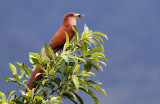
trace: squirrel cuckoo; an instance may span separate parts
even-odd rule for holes
[[[54,35],[51,40],[49,44],[53,50],[55,54],[59,49],[61,49],[62,48],[66,41],[66,37],[65,32],[67,32],[69,37],[69,41],[70,40],[73,38],[74,34],[74,29],[73,25],[76,25],[76,19],[77,17],[81,17],[84,15],[80,14],[76,14],[71,12],[69,13],[67,13],[64,17],[63,22],[61,27]],[[35,77],[37,73],[43,73],[43,72],[37,65],[33,73],[32,74],[32,75],[27,86],[28,86],[29,90],[30,89],[36,88],[36,84],[35,86],[34,83],[31,82],[35,80],[40,80],[42,77],[42,75],[40,75],[36,77]],[[51,59],[48,54],[46,51],[46,56],[47,56]]]

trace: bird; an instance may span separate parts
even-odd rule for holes
[[[54,35],[50,41],[50,43],[49,44],[55,54],[58,50],[62,49],[66,41],[66,37],[65,32],[67,33],[69,37],[69,41],[73,38],[74,34],[74,26],[76,26],[76,21],[77,17],[81,17],[80,18],[84,15],[83,14],[73,13],[74,12],[70,12],[66,14],[63,19],[62,25],[59,29]],[[40,80],[42,78],[42,74],[41,74],[36,77],[35,77],[37,73],[43,73],[43,72],[37,65],[33,72],[28,84],[27,85],[30,90],[32,90],[34,88],[37,90],[38,85],[37,87],[33,82],[35,80]],[[50,58],[51,60],[51,58],[48,53],[49,52],[46,52],[46,56]],[[27,88],[26,91],[27,93]]]

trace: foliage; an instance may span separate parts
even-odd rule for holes
[[[93,73],[93,69],[104,71],[100,65],[100,63],[104,64],[106,67],[106,63],[103,61],[107,61],[107,59],[104,54],[104,49],[101,43],[99,43],[104,41],[101,37],[101,36],[106,38],[107,40],[107,36],[102,33],[98,32],[92,32],[85,24],[84,26],[84,30],[81,35],[81,39],[79,36],[78,32],[78,28],[74,25],[75,31],[75,38],[70,42],[69,43],[69,38],[67,32],[66,35],[66,42],[64,45],[63,50],[60,50],[58,53],[54,54],[54,53],[50,46],[46,43],[45,44],[45,48],[43,47],[40,54],[38,53],[29,52],[30,63],[31,62],[33,66],[33,67],[38,66],[45,72],[43,73],[38,73],[36,76],[43,74],[43,79],[38,81],[34,81],[34,82],[39,88],[37,92],[35,94],[35,89],[30,90],[27,86],[26,84],[28,80],[31,76],[31,73],[34,69],[29,68],[26,64],[18,62],[16,62],[16,65],[9,63],[9,65],[13,73],[13,78],[2,78],[7,81],[18,83],[19,86],[23,86],[29,91],[26,93],[19,89],[20,95],[12,94],[17,91],[14,91],[10,92],[7,100],[6,97],[4,93],[0,91],[0,103],[6,104],[21,103],[23,104],[24,99],[26,99],[28,103],[33,104],[56,104],[63,103],[63,99],[66,98],[72,101],[73,103],[78,104],[78,101],[80,104],[84,104],[83,100],[78,94],[79,90],[83,91],[87,94],[89,94],[96,104],[98,104],[99,101],[95,93],[92,91],[93,89],[102,91],[106,96],[106,94],[105,90],[100,87],[101,83],[97,81],[94,81],[92,77],[97,75]],[[20,75],[17,74],[17,70],[16,66],[18,66],[17,67],[21,69]],[[45,52],[46,50],[52,59],[51,61],[46,55]],[[92,46],[90,45],[93,44]]]

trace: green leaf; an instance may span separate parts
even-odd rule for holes
[[[40,61],[40,55],[37,53],[30,52],[28,53],[34,56],[34,57]]]
[[[18,75],[12,75],[18,80],[16,81],[21,82],[20,79]]]
[[[9,65],[12,71],[13,75],[17,75],[17,70],[15,66],[13,64],[9,63]]]
[[[22,95],[26,95],[26,93],[24,91],[20,90],[18,91],[21,92]]]
[[[94,93],[94,92],[89,89],[88,88],[88,93],[94,101],[95,103],[96,104],[100,103],[99,102],[98,98],[97,97]]]
[[[60,73],[63,80],[65,76],[66,65],[64,61],[63,61],[60,66]]]
[[[96,76],[93,72],[81,71],[80,72],[79,70],[78,75],[82,76],[87,75],[91,75]]]
[[[102,38],[98,36],[93,36],[99,39],[104,43]]]
[[[8,104],[12,104],[14,103],[10,100],[9,102],[8,100]],[[18,101],[21,103],[23,102]]]
[[[43,85],[50,79],[43,79],[42,81],[42,85]]]
[[[87,61],[84,65],[84,70],[88,72],[91,71],[91,61]]]
[[[81,35],[81,40],[85,39],[86,37],[86,33],[84,31]]]
[[[106,67],[106,63],[102,61],[98,61],[101,63]]]
[[[59,87],[61,80],[59,77],[55,77],[57,78],[54,78],[54,81]]]
[[[94,66],[93,62],[91,62],[91,66],[93,67],[98,71],[99,68],[95,65]]]
[[[33,65],[37,65],[39,68],[45,72],[46,72],[46,71],[38,60],[34,58],[31,58],[32,62],[33,60]]]
[[[64,54],[67,55],[74,53],[72,50],[66,50]],[[70,47],[70,46],[69,45],[69,47]]]
[[[94,39],[99,42],[99,39],[96,37],[91,37]]]
[[[26,89],[27,92],[30,92],[31,91],[26,84],[20,83],[22,84],[23,84],[23,85]]]
[[[42,67],[40,62],[35,58],[31,58],[32,62],[33,60],[33,65],[37,65],[41,67]]]
[[[74,92],[73,92],[77,98],[80,103],[80,104],[84,104],[83,100],[82,99],[79,95]]]
[[[76,41],[77,41],[76,37],[74,38],[69,42],[71,43],[75,42]],[[74,46],[72,44],[70,45]],[[75,34],[74,36],[76,36]]]
[[[81,53],[84,58],[87,54],[87,50],[88,48],[86,43],[83,43],[81,47]]]
[[[31,98],[35,97],[34,96],[35,89],[34,87],[31,91]]]
[[[31,70],[26,64],[22,63],[16,62],[16,65],[21,69],[30,77],[31,77],[31,73],[30,72]],[[22,72],[22,74],[23,74],[23,73]]]
[[[43,100],[43,97],[41,96],[37,96],[37,94],[34,98],[34,99],[39,100]]]
[[[51,102],[58,103],[62,103],[62,98],[59,96],[54,96],[56,97],[52,97],[50,101],[51,104]]]
[[[84,32],[87,34],[89,31],[89,29],[86,25],[85,23],[84,28]]]
[[[64,59],[63,58],[59,58],[58,62],[54,65],[57,66],[60,64],[61,64],[61,63]]]
[[[104,89],[100,88],[99,86],[91,85],[89,86],[97,90],[99,90],[104,93],[105,96],[107,96],[107,95]]]
[[[100,35],[104,37],[108,40],[108,39],[107,35],[104,34],[100,32],[94,32],[91,34],[95,34]]]
[[[67,78],[71,73],[72,75],[72,66],[71,68],[67,62],[66,64],[66,67],[65,74]]]
[[[42,60],[45,56],[45,50],[44,46],[41,50],[41,54]]]
[[[74,26],[73,24],[74,30],[78,32],[78,29],[75,24]]]
[[[74,34],[76,41],[79,40],[78,28],[74,25],[73,28],[74,26]]]
[[[67,32],[64,31],[66,36],[66,41],[63,48],[63,53],[65,53],[65,51],[67,48],[69,44],[69,37],[67,33]]]
[[[91,30],[89,31],[88,32],[86,37],[88,38],[91,38],[92,34],[92,30]]]
[[[62,56],[62,57],[65,61],[65,62],[69,63],[69,58],[65,55]]]
[[[8,83],[8,81],[15,82],[17,80],[14,78],[2,78],[2,80],[6,80]]]
[[[75,68],[73,72],[77,72],[79,70],[80,66],[79,64],[76,64]]]
[[[80,87],[80,91],[81,90],[89,94],[94,101],[95,103],[96,104],[100,103],[99,102],[98,98],[97,97],[94,93],[94,92],[89,89],[88,88],[88,92],[82,87]]]
[[[79,60],[85,63],[86,63],[86,60],[82,58],[78,58]]]
[[[88,85],[92,84],[96,84],[101,85],[102,83],[97,81],[89,80],[87,82]]]
[[[97,57],[96,56],[93,60],[97,62],[98,65],[99,63],[99,61]]]
[[[23,82],[24,84],[28,82],[28,80],[23,80]]]
[[[17,92],[15,91],[11,91],[7,100],[9,101],[9,98],[12,96],[14,92]]]
[[[2,92],[0,92],[1,100],[1,102],[5,102],[6,101],[6,97],[4,93]]]
[[[108,62],[108,59],[107,58],[98,56],[99,59],[102,59]]]
[[[54,75],[55,73],[54,69],[50,69],[52,70],[49,70],[49,75]]]
[[[74,96],[72,94],[68,93],[63,93],[63,96],[68,98],[70,100],[75,104],[79,104],[74,100]]]
[[[7,102],[3,101],[5,100],[0,99],[0,104],[7,104]]]
[[[73,58],[78,59],[78,57],[76,56],[74,56],[70,54],[66,55],[70,58]]]
[[[79,88],[79,84],[78,77],[75,75],[73,75],[72,78],[72,80],[76,88],[77,93]]]
[[[73,93],[71,93],[75,100],[76,102],[77,98],[76,95]]]
[[[94,44],[95,47],[97,45],[97,43],[93,38],[89,38],[88,41],[93,44]]]
[[[81,83],[87,92],[88,92],[87,84],[86,81],[80,78],[79,79],[80,85]]]
[[[45,73],[36,73],[35,78],[40,75],[43,75]]]
[[[33,64],[32,58],[35,58],[33,55],[29,54],[29,59],[30,63],[34,66],[32,67],[35,67]]]
[[[25,73],[24,69],[23,71],[22,69],[20,72],[20,79],[24,77]]]
[[[52,49],[49,44],[45,43],[45,48],[47,51],[49,55],[52,59],[53,61],[54,57],[54,53]]]
[[[103,71],[103,70],[101,66],[94,62],[91,62],[91,65],[95,68],[96,68],[98,72],[98,68],[101,69],[102,73]]]
[[[100,47],[97,47],[89,49],[87,53],[90,53],[94,51],[100,51],[98,50],[102,51],[103,54],[104,50],[104,49]]]
[[[92,54],[91,57],[92,58],[94,58],[98,56],[104,56],[104,54],[102,53],[96,52]]]
[[[95,43],[98,44],[102,49],[102,53],[104,53],[104,49],[103,45],[98,42]]]

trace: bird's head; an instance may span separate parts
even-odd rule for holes
[[[67,13],[64,17],[62,26],[63,25],[67,26],[70,25],[68,26],[72,25],[70,26],[76,25],[76,21],[77,17],[81,17],[79,18],[83,17],[83,14],[78,14],[70,12],[71,13]]]

